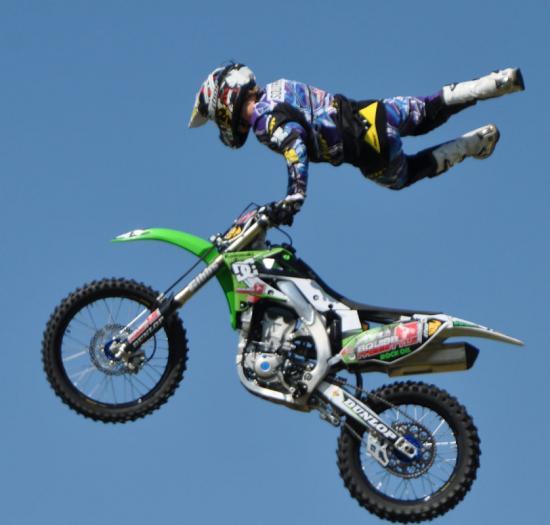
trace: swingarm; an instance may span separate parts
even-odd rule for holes
[[[405,437],[385,423],[376,413],[361,401],[340,387],[331,383],[323,382],[318,386],[318,392],[326,401],[340,412],[352,418],[365,426],[369,434],[367,448],[370,455],[384,467],[389,464],[388,451],[388,446],[412,460],[419,454],[418,448]]]

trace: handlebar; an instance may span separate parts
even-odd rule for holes
[[[244,213],[235,220],[232,225],[225,233],[212,236],[210,240],[222,251],[234,251],[251,242],[256,236],[272,227],[278,227],[282,225],[291,225],[293,216],[299,208],[288,201],[282,200],[259,206],[252,210]]]

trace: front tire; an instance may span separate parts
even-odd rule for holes
[[[175,314],[166,320],[160,331],[139,348],[144,352],[144,361],[137,372],[132,372],[109,352],[110,345],[119,337],[125,326],[143,312],[147,315],[158,307],[158,294],[149,287],[131,280],[119,279],[105,279],[90,283],[78,289],[63,300],[53,313],[44,332],[42,353],[44,369],[54,391],[68,406],[83,416],[107,423],[122,423],[144,417],[160,407],[176,390],[183,376],[187,357],[187,341],[181,321]]]
[[[350,419],[342,430],[338,443],[338,464],[341,476],[352,497],[368,510],[383,519],[396,522],[419,522],[443,515],[459,503],[470,489],[479,466],[480,442],[476,427],[463,406],[446,392],[432,385],[416,382],[405,382],[385,386],[373,392],[368,401],[369,406],[381,415],[382,419],[415,443],[420,453],[412,460],[393,451],[389,452],[390,462],[385,468],[368,454],[366,445],[368,436],[363,426]]]

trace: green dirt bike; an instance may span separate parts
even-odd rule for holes
[[[349,300],[328,286],[287,244],[273,245],[266,242],[266,231],[283,223],[284,207],[281,203],[256,208],[236,220],[228,231],[206,240],[181,231],[154,228],[129,232],[113,239],[117,242],[156,240],[171,243],[195,255],[207,265],[178,292],[158,294],[143,284],[124,279],[105,279],[89,283],[66,297],[51,315],[43,339],[43,364],[51,386],[64,403],[82,415],[103,422],[125,422],[141,418],[159,408],[174,393],[184,374],[188,350],[185,330],[176,312],[211,279],[216,277],[227,299],[232,327],[238,331],[237,372],[244,387],[256,396],[303,412],[316,411],[329,423],[341,429],[337,450],[339,472],[352,497],[373,514],[392,521],[411,522],[433,519],[454,507],[471,488],[479,465],[479,437],[471,417],[455,398],[435,386],[416,381],[396,382],[372,391],[363,390],[362,373],[375,371],[398,376],[470,369],[479,352],[472,344],[448,340],[460,336],[485,338],[520,345],[521,341],[477,324],[440,313],[374,307]]]

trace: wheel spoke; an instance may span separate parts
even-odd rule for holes
[[[124,301],[123,297],[122,299],[121,297],[116,311],[115,317],[114,320],[115,323],[118,320],[120,313],[121,308]]]
[[[83,356],[85,355],[89,355],[89,353],[87,349],[84,350],[79,352],[78,352],[75,354],[63,358],[63,362],[66,363],[73,360]]]
[[[110,309],[109,304],[104,298],[103,301],[104,306],[108,313],[108,324],[110,324],[114,323],[114,318]]]
[[[441,428],[445,423],[445,421],[442,417],[441,420],[437,427],[436,428],[432,433],[432,436],[434,436],[438,433]]]
[[[96,331],[97,329],[93,326],[86,322],[81,319],[80,320],[80,315],[78,315],[74,317],[72,321],[73,321],[84,327],[89,329],[92,333]]]
[[[88,374],[95,370],[96,370],[95,366],[92,366],[85,369],[75,373],[71,376],[69,376],[69,377],[75,386],[78,386],[79,381],[83,378]],[[73,380],[73,377],[77,379]]]
[[[150,372],[149,371],[150,366],[149,368],[147,365],[142,368],[141,372],[143,372],[153,383],[154,385],[157,381],[157,378],[154,378]]]
[[[144,381],[143,383],[137,375],[135,375],[134,374],[133,379],[147,391],[148,391],[152,388],[148,386],[144,383]]]
[[[98,402],[104,399],[103,393],[106,389],[106,386],[108,382],[108,376],[104,375],[101,380],[97,386],[97,396],[94,397],[95,400],[97,398]]]
[[[68,333],[64,333],[66,338],[74,343],[76,343],[79,347],[83,348],[87,348],[88,346],[88,344],[84,343]]]
[[[131,376],[124,375],[125,383],[130,385],[130,389],[133,399],[138,399],[142,397],[142,394],[136,388],[132,380]]]
[[[85,309],[90,319],[95,331],[97,331],[97,325],[95,321],[89,305],[85,307]]]

